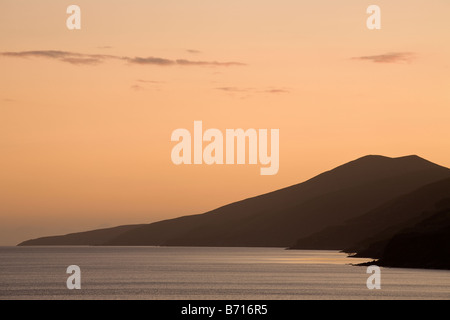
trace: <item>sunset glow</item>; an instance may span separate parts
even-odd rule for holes
[[[82,30],[67,30],[65,9],[73,2],[48,0],[34,1],[2,0],[0,6],[0,245],[13,245],[30,238],[126,224],[144,223],[207,211],[223,205],[301,182],[329,169],[367,154],[378,154],[393,157],[416,154],[442,166],[450,167],[450,62],[449,21],[450,2],[413,0],[339,1],[250,0],[242,1],[146,1],[76,0],[82,11]],[[171,133],[178,128],[193,129],[193,121],[202,121],[204,128],[231,129],[279,129],[279,171],[273,175],[260,175],[260,165],[173,165]],[[382,30],[368,30],[366,8],[373,2],[382,7]]]

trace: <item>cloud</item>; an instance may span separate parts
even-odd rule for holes
[[[137,79],[136,81],[135,79],[135,84],[133,84],[130,88],[136,91],[140,91],[150,89],[156,90],[160,90],[161,86],[164,82],[158,81],[149,80]]]
[[[136,84],[134,86],[133,84],[130,88],[136,91],[139,91],[144,90],[144,87]]]
[[[161,58],[153,57],[141,58],[143,57],[137,57],[133,58],[125,58],[130,64],[150,65],[169,66],[173,65],[190,66],[222,66],[226,67],[233,66],[244,66],[245,64],[237,62],[219,62],[215,61],[211,62],[207,61],[194,61],[183,59],[173,60]]]
[[[378,55],[368,56],[354,57],[351,59],[356,60],[365,60],[370,61],[376,63],[407,63],[412,61],[415,55],[414,53],[408,52],[391,52],[393,53],[389,53]]]
[[[173,66],[173,65],[188,66],[207,66],[212,67],[216,66],[220,67],[243,66],[246,64],[238,62],[196,61],[181,59],[174,60],[157,57],[133,57],[97,54],[86,54],[74,52],[51,50],[43,50],[41,51],[30,51],[8,52],[0,52],[0,56],[22,58],[44,58],[56,60],[74,65],[97,65],[105,62],[109,60],[118,60],[125,61],[131,64],[142,65]]]
[[[176,62],[172,60],[162,58],[152,57],[143,58],[139,57],[134,57],[136,58],[126,58],[127,61],[132,64],[149,65],[169,66],[172,65],[176,64]]]
[[[202,52],[198,50],[188,49],[187,48],[186,52],[192,54],[201,54]]]
[[[193,61],[182,59],[180,59],[175,61],[178,65],[191,66],[222,66],[226,67],[235,66],[245,66],[245,64],[244,63],[234,62],[219,62],[215,61],[211,62],[201,61]]]
[[[290,91],[285,89],[270,89],[262,91],[262,92],[266,93],[277,94],[281,94],[290,93]]]
[[[151,84],[159,84],[163,83],[162,81],[158,81],[146,80],[139,79],[135,81],[137,82]]]
[[[109,59],[122,59],[119,57],[110,55],[88,54],[84,54],[72,52],[53,50],[45,50],[41,51],[31,51],[9,52],[4,52],[0,53],[1,56],[9,57],[28,58],[45,58],[57,60],[71,64],[78,65],[92,65],[99,64]]]
[[[232,94],[285,94],[290,93],[290,91],[284,88],[270,88],[260,89],[256,88],[234,87],[219,87],[214,89],[222,91]]]
[[[218,90],[228,92],[237,93],[250,92],[255,90],[251,88],[247,88],[229,87],[220,87],[215,89]]]

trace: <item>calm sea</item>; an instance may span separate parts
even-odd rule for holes
[[[0,299],[206,299],[253,299],[257,300],[282,299],[450,299],[450,271],[395,269],[381,268],[381,290],[368,290],[366,284],[367,279],[366,268],[348,265],[366,260],[346,258],[345,254],[334,251],[289,251],[273,248],[186,248],[164,247],[0,247]],[[71,265],[78,265],[81,269],[81,290],[68,290],[66,286],[66,268]]]

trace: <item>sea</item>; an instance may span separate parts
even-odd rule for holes
[[[178,300],[318,300],[341,299],[371,300],[386,299],[450,299],[450,271],[414,269],[380,268],[380,289],[369,290],[367,284],[370,275],[366,267],[353,265],[370,261],[366,259],[348,258],[346,254],[335,251],[308,251],[286,250],[279,248],[215,248],[193,247],[0,247],[0,300],[22,299],[31,300],[101,299]],[[79,278],[81,289],[68,290],[67,281],[72,274],[67,273],[68,266],[79,266]]]

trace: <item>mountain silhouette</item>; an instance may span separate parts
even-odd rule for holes
[[[295,249],[336,249],[351,253],[357,252],[358,256],[362,256],[364,251],[366,257],[379,257],[380,253],[383,249],[381,242],[378,242],[378,252],[374,243],[382,240],[386,241],[396,233],[402,229],[413,225],[429,215],[434,209],[436,203],[450,196],[450,179],[445,179],[424,186],[410,193],[391,200],[376,208],[358,217],[348,220],[341,224],[325,228],[319,232],[303,238],[299,239],[292,248]],[[372,247],[370,251],[366,251],[369,243]]]
[[[387,242],[381,255],[380,259],[377,263],[381,266],[396,267],[421,268],[445,269],[450,270],[450,206],[449,208],[440,210],[435,214],[412,227],[403,230],[395,235]]]
[[[418,268],[450,269],[450,196],[437,202],[434,207],[431,207],[419,216],[414,216],[408,220],[402,222],[398,222],[382,232],[363,241],[355,246],[357,253],[354,257],[369,257],[377,259],[376,264],[380,266]],[[447,197],[450,192],[450,179],[446,180],[426,188],[421,189],[407,197],[412,203],[414,196],[422,196],[419,194],[427,191],[438,190],[435,188],[446,188]]]
[[[120,235],[120,234],[133,229],[139,225],[127,225],[118,227],[75,233],[70,234],[63,236],[51,236],[22,242],[19,246],[44,246],[48,245],[71,246],[101,245],[111,240]]]
[[[409,193],[422,186],[450,177],[450,170],[430,162],[417,156],[394,158],[379,156],[366,156],[338,167],[299,184],[263,195],[230,204],[203,214],[182,217],[149,224],[134,226],[127,230],[100,230],[82,234],[42,238],[24,242],[20,245],[70,245],[72,240],[79,236],[84,237],[83,244],[98,245],[141,246],[146,245],[169,246],[214,246],[285,247],[291,246],[300,238],[306,238],[326,228],[341,224],[351,219],[356,218],[382,205],[390,200]],[[98,232],[108,235],[102,242]],[[118,232],[114,236],[110,236],[112,232]]]

